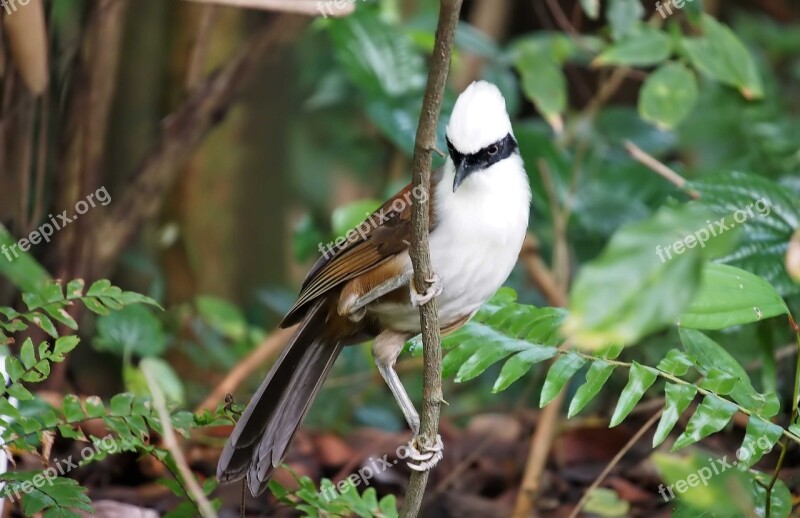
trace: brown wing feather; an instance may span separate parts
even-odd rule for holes
[[[281,327],[287,327],[296,323],[301,319],[307,310],[310,302],[345,282],[384,264],[386,260],[408,249],[411,236],[411,210],[412,186],[409,184],[386,202],[366,220],[356,227],[359,231],[349,233],[349,238],[345,242],[331,250],[317,261],[305,279],[298,298],[281,323]],[[431,203],[431,225],[433,225],[433,207]]]

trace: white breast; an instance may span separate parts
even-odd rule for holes
[[[452,191],[454,172],[449,160],[443,177],[436,188],[436,227],[429,237],[432,263],[435,272],[441,277],[444,289],[438,299],[440,322],[446,325],[477,311],[482,304],[491,297],[507,278],[515,264],[527,230],[531,196],[528,180],[520,156],[514,155],[483,171],[474,173],[463,182],[456,192]],[[419,314],[417,308],[393,304],[373,309],[382,322],[399,331],[419,332]],[[409,271],[411,267],[410,259],[406,258]]]

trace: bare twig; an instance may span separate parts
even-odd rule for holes
[[[430,192],[430,170],[432,162],[432,151],[436,144],[436,131],[448,73],[454,37],[461,7],[462,0],[442,0],[440,9],[435,41],[419,124],[417,129],[412,167],[414,188]],[[437,303],[436,298],[420,307],[420,320],[424,350],[424,371],[423,403],[420,433],[433,444],[437,434],[442,392],[440,334]],[[412,216],[412,241],[410,253],[414,270],[414,284],[421,294],[427,290],[428,280],[433,276],[428,239],[429,219],[429,196],[415,198]],[[415,472],[411,476],[402,510],[401,517],[405,518],[418,516],[428,478],[428,472]]]
[[[682,190],[686,191],[693,199],[699,199],[700,195],[695,191],[686,189],[687,180],[675,171],[664,164],[651,155],[650,155],[630,141],[625,141],[625,147],[628,152],[633,158],[658,174]]]
[[[656,422],[662,414],[663,410],[659,410],[634,434],[617,454],[612,459],[603,470],[586,490],[578,503],[573,509],[568,518],[576,518],[588,499],[592,491],[598,488],[607,476],[628,452]]]
[[[226,395],[234,392],[240,384],[269,359],[275,356],[288,341],[294,331],[294,327],[284,329],[278,329],[264,340],[248,355],[237,364],[194,411],[199,413],[205,410],[214,411],[220,402],[224,401]]]
[[[153,403],[163,428],[163,443],[172,455],[186,490],[190,494],[200,513],[205,518],[217,517],[217,515],[190,469],[183,453],[178,443],[170,418],[165,399],[154,376],[146,366],[142,370],[151,393]]]

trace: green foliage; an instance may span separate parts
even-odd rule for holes
[[[275,480],[269,481],[269,489],[278,500],[311,518],[356,516],[364,518],[396,518],[398,515],[396,499],[392,494],[378,500],[375,488],[368,488],[360,495],[357,489],[357,485],[350,478],[342,480],[338,485],[334,485],[329,479],[322,479],[319,490],[308,476],[299,477],[296,473],[292,473],[299,486],[297,490],[291,491]]]

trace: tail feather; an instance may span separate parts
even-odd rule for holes
[[[217,478],[222,482],[233,482],[246,476],[251,493],[257,495],[264,491],[273,471],[283,460],[293,437],[303,420],[342,348],[341,343],[332,343],[319,337],[327,315],[322,300],[310,309],[301,325],[256,392],[238,422],[220,457],[217,469]]]

